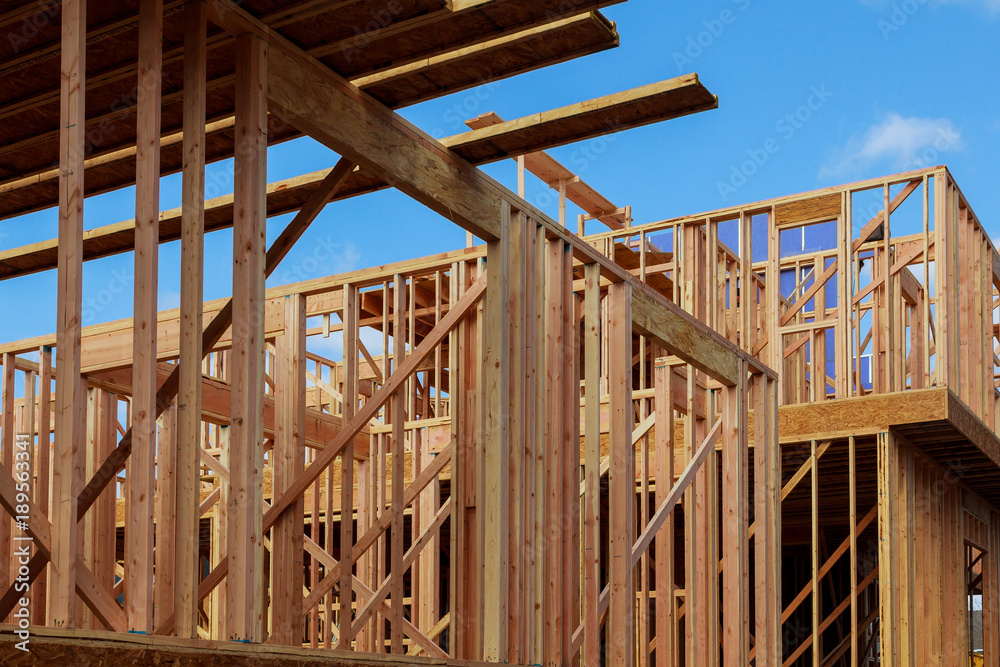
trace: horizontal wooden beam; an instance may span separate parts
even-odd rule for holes
[[[719,100],[700,81],[697,74],[689,74],[625,91],[504,122],[443,139],[440,143],[454,149],[476,165],[548,149],[567,144],[717,108]]]
[[[263,667],[277,667],[290,664],[305,666],[338,665],[345,667],[372,667],[386,664],[384,658],[319,649],[182,638],[85,630],[70,630],[32,626],[30,644],[33,655],[45,656],[47,664],[102,664],[108,655],[114,654],[116,664],[127,665],[178,664],[182,663],[205,664],[251,664]],[[0,664],[10,664],[25,654],[14,645],[20,640],[12,633],[16,626],[0,625]],[[426,656],[421,658],[393,655],[392,664],[404,666],[424,666],[428,664]],[[432,664],[455,667],[470,667],[481,663],[437,658]]]
[[[679,114],[678,109],[692,97],[702,100],[716,99],[698,80],[695,74],[639,88],[504,122],[498,125],[445,138],[440,142],[457,155],[475,166],[641,126]],[[299,210],[332,170],[321,170],[269,184],[267,190],[267,216],[272,217]],[[0,252],[0,280],[8,279],[54,269],[57,255],[56,239],[44,241]],[[134,219],[84,231],[83,256],[85,261],[128,252],[134,250]],[[390,186],[371,172],[354,170],[332,200],[342,200],[377,191]],[[233,196],[229,194],[207,200],[205,210],[205,231],[209,232],[232,228]],[[176,242],[181,236],[181,208],[160,213],[160,243]]]

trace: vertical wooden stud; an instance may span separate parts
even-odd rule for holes
[[[186,4],[184,12],[185,40],[184,51],[183,134],[181,262],[181,315],[177,440],[176,531],[173,544],[176,551],[174,582],[175,631],[178,637],[196,638],[198,625],[197,593],[198,577],[200,480],[202,358],[204,246],[204,200],[206,73],[206,20],[204,3],[194,0]]]
[[[264,282],[265,276],[264,253],[266,203],[265,198],[267,133],[266,118],[267,44],[251,33],[236,37],[236,120],[235,201],[239,202],[234,211],[233,338],[231,367],[232,397],[232,424],[230,436],[229,560],[227,613],[229,639],[257,643],[263,640],[263,601],[259,579],[263,566],[262,478],[263,460],[262,405],[264,390]]]
[[[277,364],[276,369],[275,443],[272,451],[275,497],[279,497],[305,468],[305,419],[306,313],[305,296],[294,294],[284,298],[284,334],[276,339]],[[293,506],[280,517],[274,527],[272,547],[273,574],[271,599],[273,640],[275,644],[300,646],[303,638],[304,528],[304,498],[300,497]]]
[[[59,210],[57,292],[56,436],[52,470],[52,543],[48,585],[50,622],[55,627],[77,627],[76,607],[77,519],[78,494],[83,482],[86,427],[85,388],[81,376],[82,268],[85,132],[84,97],[85,92],[86,0],[67,0],[62,3]]]
[[[610,360],[610,453],[611,459],[610,496],[611,536],[610,571],[609,662],[624,667],[634,665],[635,599],[635,583],[632,573],[632,546],[634,542],[635,460],[631,444],[632,422],[632,346],[631,287],[626,283],[616,283],[609,287],[608,300],[610,315],[610,326],[608,331]]]

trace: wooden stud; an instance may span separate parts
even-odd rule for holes
[[[2,386],[2,400],[0,404],[2,408],[2,442],[0,442],[0,463],[7,474],[12,474],[14,470],[15,446],[15,382],[16,378],[15,355],[6,352],[2,358],[3,367]],[[12,517],[3,512],[0,516],[0,563],[12,563],[14,528]],[[15,578],[10,567],[0,565],[0,587],[5,590],[12,586]]]
[[[564,302],[564,282],[563,256],[567,249],[561,240],[556,239],[545,242],[546,270],[544,308],[544,333],[546,380],[544,407],[539,413],[546,415],[543,462],[547,462],[542,473],[544,480],[542,534],[541,538],[548,547],[544,553],[545,582],[543,608],[544,628],[542,639],[544,643],[544,660],[548,663],[561,663],[565,660],[563,634],[568,623],[563,617],[563,522],[548,519],[554,514],[561,515],[563,506],[562,494],[563,486],[562,471],[559,464],[565,458],[563,421],[565,414],[563,409],[565,364],[563,316]]]
[[[632,547],[634,540],[635,460],[631,443],[632,421],[632,338],[631,321],[632,287],[619,283],[610,286],[608,296],[610,326],[608,334],[610,345],[610,402],[611,468],[610,513],[615,519],[611,524],[610,582],[611,596],[609,623],[609,658],[614,664],[628,667],[635,662],[633,642],[635,627],[635,583],[632,573]]]
[[[484,478],[482,501],[485,543],[483,554],[484,559],[483,600],[490,600],[484,606],[483,629],[483,655],[487,662],[507,662],[508,636],[507,600],[509,595],[508,582],[509,479],[508,462],[511,456],[510,411],[511,382],[510,369],[510,285],[508,272],[511,264],[510,231],[510,207],[505,203],[502,208],[500,225],[501,239],[487,244],[487,266],[500,268],[489,272],[484,308],[483,409],[481,420],[484,463],[490,474]]]
[[[49,596],[49,620],[54,627],[77,627],[76,602],[77,566],[77,496],[83,483],[85,444],[85,389],[81,378],[82,258],[85,134],[84,96],[85,92],[86,0],[67,0],[62,4],[60,137],[59,219],[56,372],[56,436],[52,469],[52,524],[54,528],[47,587]]]
[[[293,295],[285,298],[285,334],[276,340],[277,359],[276,382],[276,429],[272,463],[275,495],[282,493],[305,468],[305,450],[304,425],[305,420],[306,312],[305,298],[301,295]],[[273,529],[272,548],[273,569],[271,603],[273,641],[280,645],[300,645],[303,635],[304,525],[303,521],[304,499],[300,498],[292,510],[277,520]],[[315,523],[318,516],[314,513],[312,517]]]
[[[391,652],[398,655],[403,652],[403,607],[404,581],[403,561],[404,551],[403,524],[404,450],[404,426],[406,418],[406,396],[401,390],[391,397],[391,418],[393,430],[391,437],[392,470],[391,477],[391,543],[389,549],[391,560],[389,575],[391,579],[390,594],[392,599],[390,620],[391,638]],[[402,274],[396,274],[393,281],[393,366],[396,370],[404,363],[406,355],[406,342],[407,280]],[[345,458],[341,461],[343,466],[353,466],[353,462]]]
[[[675,546],[674,519],[672,514],[657,533],[655,545],[656,554],[655,571],[656,611],[655,621],[656,667],[671,667],[677,664],[679,649],[676,621],[675,580]],[[664,502],[675,479],[674,466],[674,415],[672,394],[675,388],[676,376],[672,367],[658,363],[654,371],[655,397],[655,441],[656,501],[658,507]]]
[[[586,290],[584,295],[585,303],[584,341],[585,347],[585,442],[584,545],[584,612],[585,636],[583,654],[583,664],[587,667],[600,664],[601,650],[600,616],[598,604],[601,588],[601,521],[600,474],[601,460],[600,349],[601,341],[600,294],[600,279],[599,264],[590,264],[585,267]]]
[[[811,574],[812,590],[811,594],[812,604],[812,662],[814,667],[820,667],[822,653],[822,638],[820,633],[821,591],[819,584],[820,559],[819,552],[819,462],[817,454],[817,441],[812,439],[810,456],[811,466],[810,478],[811,486]]]
[[[259,643],[263,638],[263,603],[258,579],[263,569],[263,526],[262,475],[263,463],[262,416],[264,345],[264,248],[265,216],[267,44],[254,35],[240,35],[236,42],[236,140],[241,149],[236,156],[235,198],[243,204],[237,208],[234,229],[232,392],[232,426],[230,436],[229,584],[227,606],[229,639]]]
[[[198,536],[200,493],[200,451],[201,415],[204,247],[205,88],[206,48],[206,16],[203,2],[188,1],[184,11],[185,42],[184,75],[184,121],[182,190],[181,313],[177,440],[177,473],[176,514],[174,593],[175,630],[178,637],[197,638],[198,614],[196,599],[198,579]]]
[[[344,299],[343,319],[344,323],[344,392],[343,413],[344,423],[349,422],[354,416],[357,405],[358,387],[358,358],[357,341],[359,336],[358,323],[358,289],[352,285],[345,285],[343,289]],[[353,637],[352,576],[354,535],[353,522],[341,520],[341,543],[340,620],[337,648],[341,650],[351,650]],[[353,488],[348,472],[348,464],[353,467],[354,449],[353,439],[348,441],[341,456],[342,472],[341,495],[341,508],[354,507]],[[379,504],[380,509],[385,504]]]
[[[36,475],[38,480],[35,489],[35,502],[42,514],[51,518],[49,512],[51,488],[50,490],[52,444],[51,439],[52,366],[52,351],[50,347],[42,346],[39,351],[39,388],[38,449]],[[47,569],[43,566],[32,588],[32,598],[33,602],[32,621],[34,625],[46,625],[48,619],[47,608]]]
[[[153,517],[155,469],[157,403],[157,312],[159,229],[160,103],[163,18],[162,0],[141,0],[139,21],[139,87],[145,92],[139,99],[137,115],[135,267],[134,293],[132,430],[135,455],[130,460],[127,467],[129,497],[125,547],[125,609],[129,630],[138,633],[153,633],[154,532]]]
[[[755,487],[754,494],[756,525],[755,550],[756,664],[774,666],[782,663],[780,608],[781,599],[780,580],[781,542],[780,521],[781,451],[777,441],[777,383],[763,375],[753,377],[754,423],[754,467]]]
[[[155,515],[154,536],[157,547],[154,551],[155,562],[152,605],[154,628],[174,614],[174,595],[175,551],[169,547],[176,533],[176,516],[175,512],[177,472],[176,422],[177,410],[172,406],[162,414],[157,423],[158,427],[155,490]],[[95,392],[95,429],[99,443],[103,439],[104,431],[100,424],[104,392],[99,390]],[[95,510],[99,510],[102,498]]]
[[[746,401],[746,380],[742,379],[735,387],[726,388],[723,399],[722,465],[723,473],[722,514],[723,556],[725,566],[723,573],[723,619],[724,623],[723,654],[727,663],[746,664],[749,647],[748,623],[749,613],[748,580],[749,563],[747,552],[749,514],[745,499],[748,474],[746,431],[747,416]]]

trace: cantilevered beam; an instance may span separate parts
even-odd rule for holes
[[[441,140],[451,151],[474,165],[478,165],[591,138],[612,131],[619,131],[653,122],[652,118],[662,119],[678,108],[680,97],[715,98],[693,74],[631,91],[589,100],[555,110],[507,121],[489,128],[489,132],[466,132]],[[267,195],[267,215],[271,217],[298,210],[318,187],[330,170],[321,170],[270,184]],[[0,280],[26,275],[54,268],[57,255],[56,239],[0,252]],[[124,221],[86,231],[84,237],[83,258],[89,260],[131,251],[134,246],[134,221]],[[206,201],[205,232],[232,228],[233,196],[226,195]],[[387,183],[368,172],[356,171],[345,182],[334,199],[340,200],[376,191],[388,187]],[[164,243],[181,239],[182,208],[164,211],[160,217],[160,242]],[[602,124],[597,118],[615,118],[613,125]],[[574,191],[571,186],[566,192],[572,200]],[[679,85],[682,79],[690,81]]]
[[[493,1],[458,13],[449,13],[450,30],[420,34],[428,15],[401,17],[386,30],[377,31],[379,40],[393,32],[398,38],[383,40],[378,47],[353,49],[324,57],[324,63],[357,83],[361,75],[365,82],[361,87],[392,109],[418,102],[617,46],[618,36],[613,24],[592,9],[621,0],[539,0],[527,8],[521,3]],[[12,105],[0,106],[0,118],[7,118],[8,139],[0,154],[19,158],[12,177],[0,181],[0,218],[9,218],[55,205],[57,170],[51,169],[58,143],[55,118],[47,113],[58,99],[57,91],[26,89]],[[87,196],[130,185],[136,146],[126,130],[136,107],[117,108],[87,120],[87,133],[103,134],[110,123],[119,131],[88,155]],[[232,35],[216,33],[209,36],[209,71],[216,75],[206,85],[214,122],[207,135],[207,161],[212,162],[233,156],[231,98],[234,80],[226,51],[232,48]],[[164,87],[175,90],[163,96],[164,124],[162,174],[173,173],[181,169],[181,79],[174,73],[184,54],[181,43],[164,50]],[[104,84],[135,77],[134,60],[92,73],[89,78],[99,97],[95,99],[96,107],[107,108],[116,98]],[[498,39],[519,40],[515,49],[507,48],[502,60],[485,48],[466,48]],[[269,126],[269,141],[273,144],[299,136],[299,130],[274,122]],[[287,24],[289,7],[261,15],[260,21],[275,30]],[[400,80],[394,69],[401,63],[425,58],[434,53],[426,65],[419,65]],[[323,13],[336,11],[330,1],[299,0]],[[309,49],[315,56],[330,42]],[[306,12],[299,11],[295,21],[307,20]],[[368,0],[373,9],[385,9],[374,0]],[[349,29],[344,32],[354,40],[358,37]],[[228,62],[220,72],[220,60]]]
[[[516,158],[529,171],[553,189],[559,190],[562,199],[562,195],[582,209],[592,219],[597,219],[612,229],[620,229],[625,226],[626,210],[618,207],[582,179],[545,151],[535,151]],[[498,126],[506,123],[496,112],[489,112],[467,121],[466,124],[474,130]]]
[[[498,239],[499,201],[506,191],[493,181],[475,170],[472,165],[424,133],[243,10],[230,0],[212,0],[209,5],[215,21],[233,34],[252,33],[270,43],[268,94],[270,106],[284,120],[339,153],[355,161],[367,170],[486,241]]]
[[[683,76],[512,120],[486,126],[442,140],[441,143],[453,149],[474,164],[483,164],[552,148],[567,144],[717,108],[719,100],[700,83],[697,73]]]
[[[231,0],[211,0],[210,7],[223,27],[237,34],[250,32],[270,41],[268,96],[279,115],[333,149],[371,169],[397,187],[487,241],[500,238],[500,201],[505,200],[543,223],[549,235],[564,238],[578,259],[597,261],[610,279],[633,283],[634,329],[730,387],[738,380],[738,356],[744,356],[756,371],[764,370],[757,361],[742,353],[731,343],[640,282],[597,251],[451,151],[352,85],[235,5]]]

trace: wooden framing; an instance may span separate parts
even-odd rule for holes
[[[134,292],[132,437],[135,451],[127,465],[129,524],[126,541],[125,611],[130,632],[150,633],[153,629],[154,512],[153,505],[156,472],[157,415],[156,394],[156,338],[147,333],[155,328],[157,313],[159,234],[158,228],[159,198],[160,73],[162,65],[162,0],[144,0],[140,5],[139,28],[139,86],[147,92],[140,101],[137,116],[135,286]]]
[[[62,53],[61,57],[59,210],[58,313],[55,408],[56,436],[53,456],[51,521],[58,527],[54,539],[47,582],[49,617],[55,627],[78,627],[76,595],[77,561],[77,522],[75,518],[78,490],[82,484],[84,452],[85,398],[84,386],[80,379],[82,307],[82,261],[84,157],[84,117],[86,33],[86,0],[71,0],[62,6]]]
[[[263,564],[262,492],[263,446],[261,401],[264,393],[264,329],[262,316],[264,289],[264,186],[266,182],[266,146],[265,141],[268,44],[251,33],[237,38],[237,137],[242,150],[237,154],[235,168],[235,198],[242,202],[234,222],[232,393],[232,427],[230,437],[230,460],[229,573],[227,625],[230,638],[242,641],[259,642],[263,640],[263,610],[262,590],[257,578]]]
[[[635,582],[632,573],[632,545],[634,541],[634,524],[635,460],[630,448],[632,425],[631,349],[632,341],[631,321],[632,289],[626,284],[616,284],[609,288],[608,303],[610,328],[609,335],[610,350],[609,373],[611,473],[610,512],[616,519],[611,527],[610,580],[609,657],[614,663],[628,667],[635,664],[633,637],[635,630]]]
[[[198,623],[197,605],[194,598],[198,577],[199,546],[192,537],[200,520],[199,445],[201,439],[202,385],[202,359],[204,259],[205,71],[207,23],[203,4],[189,1],[185,5],[184,142],[182,229],[181,311],[178,408],[177,488],[175,509],[177,528],[174,538],[177,552],[174,577],[174,609],[177,636],[196,638]]]
[[[274,493],[282,493],[305,468],[305,445],[304,441],[306,341],[305,330],[305,299],[300,295],[287,297],[285,304],[286,334],[277,339],[276,380],[281,383],[277,388],[279,411],[274,450]],[[300,500],[294,511],[276,522],[272,535],[272,572],[271,635],[278,644],[293,645],[303,636],[303,598],[304,528],[299,516],[304,514],[304,500]]]
[[[146,657],[207,650],[265,660],[300,659],[296,650],[338,648],[337,660],[449,660],[448,664],[649,665],[958,664],[973,650],[996,663],[1000,630],[1000,507],[998,416],[1000,257],[950,173],[941,167],[644,225],[542,152],[555,146],[716,107],[695,74],[505,123],[492,113],[469,122],[473,131],[439,141],[401,118],[392,107],[470,86],[465,68],[491,66],[487,55],[515,44],[541,49],[556,38],[570,40],[560,59],[605,45],[614,31],[595,10],[609,2],[579,2],[565,15],[544,17],[553,2],[541,0],[513,20],[510,2],[419,3],[371,38],[395,57],[341,53],[351,34],[310,42],[309,23],[365,17],[377,3],[294,0],[261,15],[231,0],[148,0],[106,25],[87,25],[84,0],[63,0],[58,127],[36,140],[59,139],[58,173],[31,166],[30,136],[12,137],[20,177],[0,183],[0,217],[44,205],[46,183],[58,183],[58,240],[0,252],[0,279],[58,269],[56,335],[1,345],[0,491],[2,552],[12,564],[0,576],[0,617],[17,620],[19,577],[31,585],[30,615],[52,657],[87,634]],[[393,186],[465,229],[485,245],[265,290],[265,282],[329,202]],[[134,78],[147,94],[119,118],[136,116],[136,132],[84,158],[85,133],[103,119],[84,112],[86,44],[111,52],[110,34],[136,26],[139,57],[101,75]],[[82,262],[135,249],[134,318],[82,329]],[[268,144],[305,134],[343,156],[334,168],[267,185]],[[134,163],[136,220],[83,232],[83,196],[124,183],[117,169]],[[204,234],[233,228],[233,299],[204,304]],[[159,243],[181,238],[181,308],[168,314],[156,309]],[[233,194],[206,201],[205,163],[234,155]],[[560,192],[559,218],[552,219],[525,200],[527,170]],[[159,177],[172,169],[182,170],[182,209],[159,212]],[[516,194],[478,170],[477,165],[513,157],[518,163]],[[45,113],[48,93],[39,89],[1,114]],[[264,247],[267,217],[297,212],[270,248]],[[968,599],[982,600],[983,646],[976,646]],[[162,44],[166,26],[182,26],[184,52]],[[33,538],[30,561],[13,560],[20,532]],[[584,207],[579,236],[567,228],[568,203]],[[611,231],[582,237],[586,219],[602,220]],[[106,86],[99,77],[87,108],[101,106]],[[179,70],[184,95],[161,91]],[[539,65],[542,55],[509,63],[514,71]],[[236,65],[218,63],[224,45]]]

